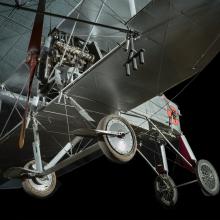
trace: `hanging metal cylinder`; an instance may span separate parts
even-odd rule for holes
[[[130,76],[131,74],[130,68],[130,64],[128,63],[125,64],[126,70],[126,76]]]
[[[130,39],[128,37],[126,41],[125,51],[128,51],[130,44]]]
[[[132,58],[132,62],[133,70],[138,70],[137,60],[134,56],[134,58]]]
[[[141,49],[139,53],[139,56],[140,64],[144,64],[145,63],[144,54],[145,50],[143,49]]]

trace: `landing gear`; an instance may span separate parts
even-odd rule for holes
[[[102,130],[113,132],[119,132],[122,134],[120,135],[110,135],[108,134],[101,137],[98,142],[101,149],[106,156],[111,160],[115,162],[127,162],[131,160],[134,156],[136,152],[137,147],[137,143],[136,136],[132,128],[128,122],[123,118],[118,116],[112,115],[111,115],[104,117],[99,123],[97,129]]]
[[[201,187],[203,194],[207,196],[214,196],[218,194],[220,189],[219,178],[217,173],[214,167],[209,161],[202,159],[197,162],[196,169],[196,173],[198,180],[199,183]]]
[[[176,186],[174,182],[170,176],[166,174],[160,174],[162,175],[157,176],[155,180],[155,189],[156,197],[161,204],[165,207],[172,207],[177,203],[178,197],[178,192]]]
[[[29,177],[22,180],[22,185],[25,192],[34,197],[39,198],[46,198],[53,194],[54,191],[56,187],[56,177],[55,173],[52,173],[42,177]],[[26,164],[24,168],[29,169],[36,169],[35,166],[35,161],[30,161],[30,162]]]

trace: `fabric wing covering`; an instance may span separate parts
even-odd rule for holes
[[[124,50],[124,45],[123,43],[106,56],[99,62],[87,71],[88,72],[70,88],[68,88],[67,94],[72,97],[85,109],[92,114],[98,120],[106,114],[111,114],[120,111],[127,111],[135,107],[157,95],[167,90],[181,82],[191,77],[202,70],[213,58],[220,50],[220,0],[206,1],[208,0],[187,1],[173,0],[175,1],[163,0],[164,1],[156,0],[151,2],[132,19],[128,23],[129,27],[141,32],[141,37],[135,41],[135,47],[137,50],[143,48],[146,50],[145,55],[145,64],[139,66],[138,71],[133,71],[130,77],[126,77],[124,64],[127,60],[128,55]],[[51,111],[57,111],[56,99],[45,109]]]

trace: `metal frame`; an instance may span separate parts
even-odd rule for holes
[[[43,175],[46,171],[48,175],[49,170],[53,170],[56,166],[67,153],[73,150],[72,149],[82,140],[82,137],[77,136],[72,140],[71,140],[56,154],[47,165],[43,166],[42,160],[41,158],[40,143],[40,139],[38,129],[38,122],[34,115],[32,115],[33,127],[34,140],[33,145],[34,160],[36,161],[36,168],[35,172],[42,175]],[[60,102],[62,97],[64,97],[64,101],[67,99],[69,99],[73,107],[77,110],[81,117],[85,119],[90,124],[95,121],[88,113],[85,109],[78,104],[72,97],[69,97],[65,94],[61,92],[58,101]],[[75,154],[74,155],[70,155],[70,158],[74,158]],[[97,131],[105,134],[104,131]],[[121,133],[117,134],[114,133],[114,135],[121,135]],[[66,160],[70,159],[68,158],[69,159],[64,159]],[[62,168],[64,168],[63,165]]]
[[[79,153],[75,154],[71,154],[69,158],[62,161],[61,160],[68,152],[72,151],[72,150],[82,139],[82,137],[76,135],[76,137],[65,145],[51,160],[47,165],[43,166],[42,160],[41,158],[40,143],[40,139],[38,129],[38,123],[37,119],[33,116],[32,117],[33,123],[33,127],[34,139],[33,146],[34,158],[36,162],[36,167],[35,174],[38,175],[44,175],[48,174],[53,171],[53,172],[65,167],[66,166],[71,164],[76,159],[74,159]],[[73,105],[84,119],[89,122],[94,122],[94,119],[91,118],[85,109],[84,109],[74,100],[70,97],[68,97],[71,101]],[[115,132],[100,130],[94,129],[96,130],[91,130],[95,133],[94,138],[96,134],[104,135],[121,136],[125,135],[125,133],[123,132]],[[95,144],[94,148],[96,152],[99,148],[98,144]],[[67,96],[64,94],[60,95],[60,96],[64,95],[66,98]],[[88,130],[87,128],[88,132],[90,132],[89,128]],[[84,155],[88,157],[88,154]],[[91,147],[93,146],[89,147],[87,148],[93,148]],[[62,165],[59,164],[64,164]]]
[[[135,111],[133,112],[140,116],[144,119],[145,118],[159,133],[162,136],[163,140],[163,141],[159,140],[158,143],[160,146],[161,153],[163,166],[164,171],[165,171],[167,175],[169,171],[168,166],[166,153],[165,148],[166,145],[162,142],[164,141],[168,144],[169,144],[174,151],[191,167],[193,167],[193,164],[192,164],[178,151],[176,149],[172,144],[165,136],[160,130],[152,121],[146,114],[141,114]],[[182,133],[181,136],[182,140],[185,145],[186,149],[190,156],[191,160],[195,162],[197,161],[193,152],[186,138]],[[161,177],[160,173],[158,172],[156,168],[147,158],[141,151],[140,149],[137,149],[137,151],[141,156],[148,164],[156,174],[158,176],[163,180],[165,184],[167,184],[165,180]],[[195,180],[189,181],[175,186],[175,188],[178,188],[196,183],[199,181],[196,178]],[[141,148],[141,143],[140,146]]]
[[[184,157],[174,146],[168,139],[161,131],[157,126],[151,119],[148,115],[143,113],[142,114],[138,113],[140,112],[134,111],[133,112],[138,115],[144,119],[145,118],[149,123],[150,124],[155,128],[155,131],[156,129],[166,143],[170,146],[173,151],[179,156],[191,167],[193,167],[193,164]],[[192,152],[192,150],[190,147],[189,150],[190,148]]]
[[[190,157],[192,161],[196,162],[197,160],[188,142],[185,136],[186,135],[181,134],[181,138],[184,144],[186,149],[189,154]]]
[[[129,33],[133,35],[134,36],[138,36],[141,34],[136,31],[131,30],[129,29],[125,29],[113,26],[103,24],[94,22],[87,20],[80,19],[76,18],[53,13],[44,11],[45,12],[39,11],[38,11],[35,9],[25,7],[21,6],[19,6],[19,9],[22,10],[31,12],[36,13],[43,14],[47,16],[50,16],[59,18],[68,20],[75,21],[83,23],[90,25],[92,25],[97,26],[114,30],[116,30],[123,33]],[[0,2],[0,5],[3,6],[13,8],[15,8],[15,6],[11,4]]]
[[[41,158],[40,145],[40,140],[38,130],[38,124],[37,120],[33,117],[33,126],[34,140],[33,145],[34,159],[36,162],[36,170],[26,170],[29,175],[34,176],[43,176],[59,170],[87,156],[92,153],[94,153],[100,150],[98,144],[95,144],[76,154],[70,154],[68,158],[63,160],[61,159],[69,152],[82,140],[82,137],[75,137],[72,141],[67,143],[64,147],[64,148],[59,151],[51,160],[47,165],[43,166],[43,163]]]
[[[38,122],[37,122],[35,117],[32,117],[33,124],[33,128],[34,140],[33,145],[32,143],[33,149],[34,157],[36,165],[36,171],[40,173],[44,172],[43,171],[43,165],[41,156],[40,145],[40,139],[38,129]]]
[[[57,171],[90,154],[100,149],[97,144],[91,146],[86,149],[82,152],[73,155],[71,154],[69,158],[61,161],[63,157],[77,145],[83,138],[78,136],[68,142],[47,165],[44,166],[41,156],[40,141],[38,126],[38,122],[34,115],[32,118],[32,124],[34,137],[34,141],[32,145],[34,157],[36,165],[35,170],[25,170],[34,176],[43,175],[47,175],[53,172]],[[68,41],[69,42],[75,28],[76,22],[81,22],[93,25],[91,32],[89,34],[85,44],[84,43],[83,52],[86,46],[90,39],[94,26],[99,26],[103,27],[117,30],[128,34],[127,44],[126,49],[128,50],[130,44],[131,48],[129,55],[126,65],[127,75],[130,75],[130,68],[129,64],[132,62],[134,71],[138,68],[136,59],[139,55],[140,63],[143,64],[144,62],[144,51],[142,48],[138,53],[134,47],[134,39],[139,35],[137,32],[114,27],[97,23],[98,20],[104,6],[106,0],[104,0],[96,18],[95,22],[90,22],[82,20],[77,18],[73,18],[61,16],[66,19],[75,20],[75,23]],[[61,91],[58,99],[58,103],[60,102],[62,97],[64,97],[65,106],[66,104],[66,99],[70,100],[70,103],[85,120],[92,125],[95,121],[84,108],[77,103],[72,97],[69,97]],[[184,157],[173,145],[150,118],[146,116],[144,116],[149,123],[156,129],[166,142],[175,152],[179,156],[191,167],[194,165]],[[162,159],[163,167],[164,171],[168,174],[169,170],[167,160],[165,146],[164,144],[160,144],[160,148]],[[197,161],[195,156],[185,136],[182,133],[181,138],[192,161]],[[138,148],[137,151],[149,165],[158,176],[160,175],[156,168]],[[129,0],[130,11],[132,16],[136,15],[135,0]],[[120,136],[125,134],[118,132],[112,132],[100,130],[94,130],[102,134],[104,134]],[[182,184],[176,187],[184,186],[198,181],[194,180],[187,183]],[[56,15],[52,13],[40,12],[44,14],[54,16],[61,17],[60,15]],[[18,5],[21,9],[36,12],[36,10],[32,10]],[[33,106],[37,106],[39,99],[33,101]],[[66,52],[66,47],[60,63],[61,65]],[[11,5],[4,3],[0,3],[5,6],[11,7]],[[20,95],[17,99],[20,101],[22,100],[23,96]],[[84,1],[81,0],[77,7]]]
[[[65,146],[46,166],[44,166],[44,170],[47,170],[55,166],[65,155],[66,154],[68,154],[66,153],[70,151],[83,139],[80,137],[75,137],[72,142],[68,142]]]
[[[141,156],[148,164],[157,175],[160,176],[160,174],[152,164],[142,152],[138,149],[137,150],[137,151]]]
[[[84,108],[77,103],[73,98],[66,95],[64,96],[69,99],[71,104],[77,111],[81,116],[83,118],[87,121],[91,123],[91,122],[95,122],[95,121]]]
[[[18,177],[23,175],[27,175],[33,177],[39,177],[49,175],[50,173],[58,171],[94,153],[102,154],[99,146],[97,143],[88,147],[82,151],[75,154],[70,154],[68,158],[63,160],[62,159],[65,155],[69,153],[82,139],[82,137],[77,136],[71,141],[66,144],[63,149],[62,149],[52,158],[48,164],[44,166],[42,161],[40,147],[40,139],[38,129],[38,125],[39,123],[36,118],[32,114],[32,122],[34,138],[33,147],[34,158],[36,162],[35,170],[26,169],[18,168],[12,169],[12,175],[17,172]],[[73,98],[69,97],[65,94],[61,93],[59,99],[60,102],[62,97],[70,99],[71,103],[77,110],[82,117],[90,123],[95,121],[89,116],[88,112],[79,105]],[[157,144],[160,144],[160,149],[162,158],[163,168],[166,174],[169,172],[166,153],[165,146],[166,146],[163,141],[159,140]],[[172,149],[180,155],[182,159],[192,166],[185,157],[180,154],[171,143],[164,135],[156,125],[152,122],[150,118],[146,117],[146,119],[159,133],[163,137],[164,141],[170,145]],[[157,175],[163,179],[160,172],[156,168],[147,158],[141,151],[139,148],[137,151],[141,156],[148,164]],[[192,159],[196,160],[191,148],[188,143],[184,135],[180,135],[183,141],[186,146],[187,150],[189,149],[189,154]],[[111,132],[99,130],[94,130],[96,133],[112,135],[124,135],[119,132]],[[176,186],[177,188],[191,184],[197,182],[197,180],[193,180]],[[10,177],[10,170],[8,173],[8,177]],[[15,178],[16,176],[12,177]]]
[[[167,159],[166,155],[165,146],[162,142],[160,145],[161,154],[162,158],[163,168],[166,174],[168,174],[169,171],[168,166]],[[147,158],[141,151],[142,150],[137,149],[137,151],[141,156],[148,164],[156,174],[159,177],[163,180],[165,184],[167,184],[165,180],[161,177],[161,173],[158,172],[156,168]],[[179,188],[185,186],[193,184],[198,182],[198,180],[196,178],[195,180],[189,181],[175,186],[175,188]],[[193,153],[191,147],[188,145],[186,149],[190,151],[190,156],[192,156],[191,160],[192,159],[194,154]],[[161,135],[162,132],[157,128]],[[187,143],[188,143],[184,135],[184,137],[186,142]],[[196,161],[195,157],[194,158],[195,160],[193,161]],[[148,121],[150,122],[149,119]],[[172,146],[174,147],[173,144]],[[179,154],[181,155],[180,152]],[[166,138],[165,140],[167,140]],[[170,143],[169,141],[168,143]]]
[[[146,118],[149,122],[149,123],[153,125],[153,126],[159,133],[169,145],[175,152],[178,156],[179,156],[191,167],[193,167],[193,165],[179,152],[174,146],[165,136],[160,130],[152,121],[150,118]]]
[[[168,167],[168,164],[166,155],[165,148],[164,144],[160,144],[160,148],[162,157],[163,169],[164,170],[167,175],[169,171]],[[156,175],[160,176],[161,173],[155,168],[157,167],[153,165],[141,151],[140,149],[137,149],[137,151],[141,156],[148,164],[153,170],[156,174]]]
[[[69,138],[69,142],[65,145],[63,149],[57,153],[57,154],[47,165],[43,166],[40,149],[40,139],[38,131],[38,124],[37,120],[34,115],[33,117],[32,115],[33,124],[33,128],[34,138],[33,146],[34,158],[36,162],[36,169],[35,171],[40,174],[47,172],[47,173],[51,170],[53,170],[63,157],[77,145],[82,139],[82,137],[77,136],[72,140],[70,140],[70,135]],[[60,94],[58,98],[58,103],[60,103],[63,96],[65,107],[66,105],[66,100],[69,100],[71,105],[76,109],[80,116],[88,122],[91,127],[94,127],[94,123],[95,121],[82,106],[79,105],[73,98],[68,96],[61,90]],[[101,14],[106,1],[107,0],[104,0],[101,7],[100,8],[96,17],[95,22],[90,22],[93,26],[88,36],[84,45],[83,50],[84,51],[90,39],[95,26],[97,26],[97,22]],[[73,26],[70,37],[69,37],[68,41],[69,43],[71,37],[73,34],[77,22],[84,22],[77,18]],[[75,10],[82,4],[84,0],[81,0],[74,9]],[[66,49],[65,50],[63,56],[59,65],[61,65]],[[104,135],[103,131],[96,131]],[[71,155],[69,159],[74,157],[76,155]],[[113,135],[122,135],[121,133],[119,134],[115,134],[110,133]],[[55,65],[54,70],[57,69]],[[10,6],[7,3],[6,6]],[[67,120],[67,122],[69,128],[69,124]],[[126,34],[128,31],[126,29]],[[130,34],[132,32],[130,31],[129,31]],[[67,161],[67,158],[66,160],[63,161]],[[22,9],[25,10],[25,8]],[[42,13],[44,12],[39,12]]]
[[[164,144],[161,144],[160,147],[162,157],[163,167],[165,172],[168,173],[169,172],[168,167],[167,158]]]

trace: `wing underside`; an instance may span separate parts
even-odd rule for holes
[[[86,74],[67,90],[67,94],[75,99],[82,107],[90,112],[97,112],[98,118],[105,114],[114,113],[118,111],[127,111],[135,107],[181,82],[191,77],[202,70],[220,50],[220,0],[210,1],[201,0],[195,1],[181,1],[157,0],[150,3],[131,20],[127,23],[131,28],[141,32],[141,37],[135,41],[135,45],[136,49],[144,48],[146,50],[145,55],[145,63],[137,71],[133,71],[130,77],[126,77],[124,65],[127,60],[127,54],[124,50],[124,45],[123,43],[106,56],[86,72]],[[50,110],[57,111],[56,101],[53,101],[44,111]]]
[[[119,47],[99,63],[71,88],[68,94],[73,97],[75,97],[84,108],[89,109],[98,103],[103,105],[95,111],[102,111],[103,106],[118,110],[127,111],[137,106],[147,100],[165,91],[202,70],[218,52],[220,48],[220,1],[195,1],[198,3],[178,3],[179,1],[154,1],[145,8],[133,19],[129,22],[129,26],[136,30],[138,30],[142,33],[140,39],[136,40],[135,45],[136,49],[144,48],[146,50],[145,55],[146,63],[142,66],[140,66],[138,71],[134,71],[130,77],[126,77],[124,65],[127,59],[127,53],[124,52],[123,45]],[[87,105],[85,99],[90,100]]]

